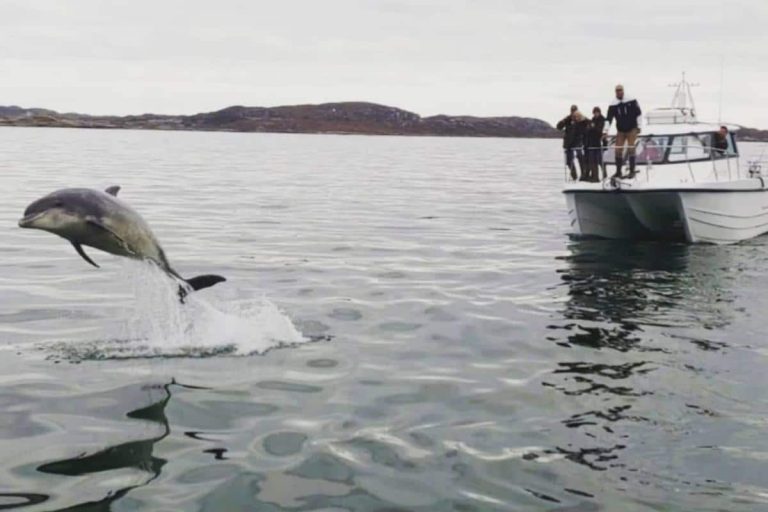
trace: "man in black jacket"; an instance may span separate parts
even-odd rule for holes
[[[586,132],[585,141],[587,167],[589,175],[589,181],[597,182],[600,181],[599,169],[602,169],[605,175],[602,156],[603,150],[602,144],[605,121],[605,117],[603,116],[599,107],[593,107],[593,118],[588,121]]]
[[[560,131],[564,131],[563,147],[565,152],[566,164],[570,171],[571,177],[574,180],[579,179],[574,161],[574,155],[578,159],[581,172],[581,180],[586,180],[586,173],[583,150],[584,142],[584,136],[586,128],[586,120],[583,115],[579,112],[577,105],[572,105],[570,114],[557,123],[556,128]]]
[[[616,172],[615,177],[621,177],[621,170],[624,159],[624,144],[628,146],[627,152],[630,170],[627,177],[631,179],[636,175],[635,166],[636,162],[635,157],[635,148],[637,137],[640,131],[639,126],[639,119],[642,113],[637,100],[630,98],[625,98],[623,85],[617,85],[615,89],[616,97],[614,101],[609,107],[606,120],[609,128],[614,118],[616,119],[617,131],[615,154],[616,168]]]
[[[718,132],[714,135],[713,140],[713,144],[714,155],[717,157],[721,157],[725,156],[729,148],[728,139],[728,128],[725,126],[721,126]]]

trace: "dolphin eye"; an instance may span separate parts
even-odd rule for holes
[[[60,201],[56,201],[53,205],[53,207],[58,208],[62,207],[63,205],[64,204]]]

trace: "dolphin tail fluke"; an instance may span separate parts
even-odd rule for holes
[[[202,275],[187,279],[182,278],[182,277],[170,268],[166,271],[174,277],[182,281],[186,285],[180,285],[178,289],[178,294],[181,304],[185,303],[185,299],[189,292],[198,290],[210,287],[220,282],[227,281],[224,277],[217,275]]]
[[[210,287],[220,282],[227,281],[224,277],[217,275],[201,275],[189,279],[185,279],[185,282],[195,291],[206,288]]]

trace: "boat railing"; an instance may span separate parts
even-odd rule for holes
[[[749,177],[753,178],[758,177],[764,177],[768,175],[768,160],[760,158],[762,159],[750,160],[747,162],[748,166],[748,173]]]
[[[687,164],[692,182],[696,183],[696,176],[691,164],[696,163],[711,161],[715,181],[720,181],[720,174],[717,167],[717,162],[725,162],[725,168],[721,171],[727,171],[729,181],[733,179],[733,171],[735,170],[737,178],[741,178],[740,167],[740,161],[738,153],[710,146],[693,146],[686,144],[663,144],[655,147],[660,151],[661,157],[652,158],[647,154],[645,160],[641,157],[637,159],[637,164],[646,166],[646,180],[650,181],[650,172],[657,164],[672,165]],[[571,151],[575,152],[575,158],[580,151],[582,153],[582,160],[586,163],[589,151],[602,150],[600,164],[604,166],[611,165],[616,166],[614,153],[614,161],[606,162],[604,157],[607,152],[616,149],[616,145],[604,145],[597,147],[588,147],[568,149],[564,149],[564,153]],[[752,165],[756,164],[758,171],[762,169],[768,172],[768,161],[750,161],[750,173],[752,173]],[[683,156],[679,161],[668,161],[667,150],[682,149],[681,153],[675,153],[675,156]],[[701,157],[690,158],[689,150],[693,148],[698,152],[705,154]],[[570,170],[566,164],[564,168],[565,181],[578,181],[570,178]],[[645,147],[636,143],[634,146],[624,145],[624,154],[631,148]],[[735,164],[731,164],[731,160],[735,160]],[[578,157],[573,160],[579,161]]]

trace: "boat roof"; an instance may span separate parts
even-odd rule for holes
[[[729,132],[737,132],[741,127],[737,125],[702,122],[693,122],[670,124],[646,123],[642,123],[640,136],[656,136],[710,133],[719,131],[721,126],[726,126]],[[609,135],[616,135],[616,128],[614,124],[609,131]]]
[[[729,132],[735,132],[739,130],[740,126],[736,125],[706,122],[692,121],[694,122],[686,122],[670,124],[647,122],[642,125],[642,135],[673,135],[693,133],[709,133],[719,131],[721,126],[726,126]]]

